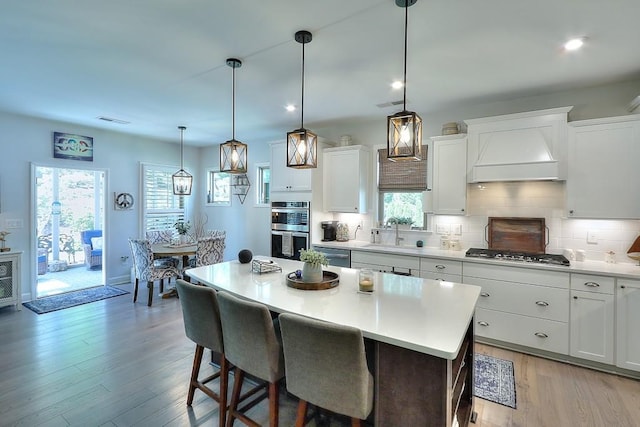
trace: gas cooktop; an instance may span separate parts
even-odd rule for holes
[[[466,251],[466,256],[471,257],[492,259],[501,260],[516,261],[533,263],[570,266],[570,261],[565,256],[552,254],[537,254],[522,252],[506,251],[493,249],[475,248],[471,248]]]

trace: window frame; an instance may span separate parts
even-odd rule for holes
[[[271,203],[270,191],[271,187],[271,166],[269,162],[264,162],[255,164],[256,170],[256,198],[255,207],[270,207]],[[266,170],[269,170],[269,189],[264,192],[264,176],[263,172]],[[261,201],[264,199],[261,196],[266,194],[265,202]]]
[[[147,163],[140,163],[141,204],[140,215],[140,229],[143,236],[145,236],[147,231],[169,229],[173,229],[175,222],[184,221],[186,217],[186,203],[185,196],[181,196],[173,195],[173,186],[171,177],[177,168],[177,166],[171,166]],[[156,175],[158,193],[154,195],[150,195],[150,190],[153,184],[149,183],[150,173]],[[157,198],[158,207],[149,207],[149,197]],[[162,199],[165,197],[166,205],[162,206]],[[158,185],[162,183],[164,180],[164,185]]]
[[[206,205],[211,206],[231,206],[232,194],[231,188],[232,186],[232,178],[231,173],[225,172],[221,172],[219,168],[215,169],[207,169],[207,198]],[[222,183],[227,187],[226,195],[217,195],[213,190],[214,186],[214,182],[216,179],[216,175],[224,175],[219,179],[225,179],[226,184]]]

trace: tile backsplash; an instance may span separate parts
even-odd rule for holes
[[[439,247],[441,235],[436,232],[438,229],[452,232],[457,228],[461,229],[462,234],[458,236],[451,234],[452,238],[459,238],[463,250],[472,247],[486,247],[485,228],[490,216],[507,217],[544,217],[549,231],[549,241],[546,252],[560,254],[566,249],[584,250],[587,260],[604,261],[606,252],[614,251],[618,263],[632,263],[636,262],[626,257],[626,252],[640,232],[640,220],[601,220],[569,219],[565,217],[565,182],[532,181],[530,182],[500,182],[477,184],[469,184],[467,188],[467,216],[454,216],[432,215],[432,233],[418,232],[404,232],[405,239],[402,244],[414,246],[417,240],[423,240],[426,247]],[[370,215],[361,215],[365,231],[357,236],[358,240],[368,240],[372,221]],[[382,242],[391,244],[393,238],[392,233],[386,232]]]

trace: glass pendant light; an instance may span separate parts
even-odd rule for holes
[[[248,150],[247,145],[235,139],[235,69],[241,67],[242,63],[239,59],[233,58],[228,58],[225,63],[233,69],[232,76],[232,139],[224,143],[220,144],[220,171],[223,172],[242,174],[247,172],[247,160]]]
[[[387,142],[388,159],[392,161],[403,160],[422,160],[422,155],[421,151],[422,145],[422,119],[414,112],[406,111],[406,84],[407,62],[407,38],[408,16],[408,7],[416,3],[417,0],[394,0],[397,6],[405,8],[404,58],[403,97],[403,111],[387,117],[387,124],[388,133]]]
[[[193,177],[183,169],[183,135],[186,128],[185,126],[177,126],[180,131],[180,153],[181,163],[180,170],[172,175],[173,191],[173,195],[190,195],[191,193]]]
[[[312,38],[312,34],[308,31],[301,30],[295,33],[295,40],[302,45],[302,91],[301,114],[301,124],[300,128],[287,133],[287,167],[302,169],[317,167],[317,135],[304,128],[304,65],[305,61],[304,48],[305,44],[311,42]]]

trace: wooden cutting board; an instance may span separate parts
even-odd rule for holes
[[[536,254],[544,254],[546,246],[546,233],[545,218],[501,217],[489,217],[488,224],[488,245],[489,249],[493,249],[516,252],[524,252]]]

